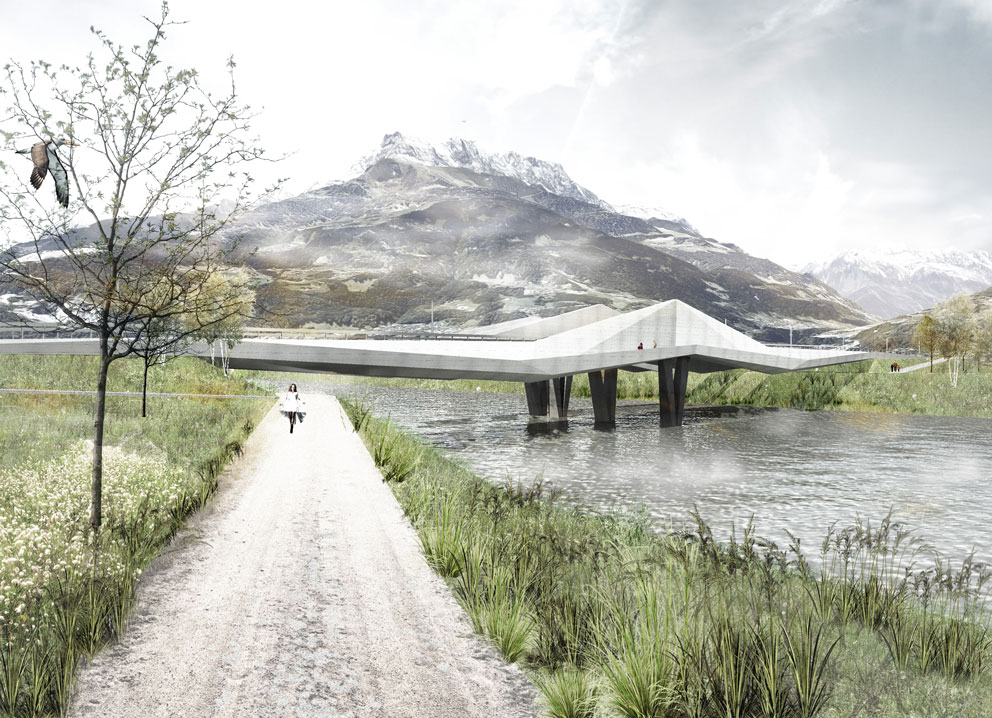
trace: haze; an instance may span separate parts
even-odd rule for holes
[[[200,2],[172,0],[172,17],[189,23],[172,31],[162,54],[170,64],[194,66],[214,82],[224,81],[224,59],[234,54],[242,96],[263,111],[254,127],[273,153],[294,153],[279,166],[259,168],[261,177],[289,176],[288,192],[348,177],[353,163],[393,130],[432,141],[456,135],[475,140],[485,151],[515,151],[562,163],[574,179],[612,203],[658,207],[682,215],[704,233],[792,267],[852,247],[992,249],[992,169],[987,159],[992,145],[992,3],[988,0],[782,1],[678,0],[659,2],[505,0],[498,2],[367,0],[360,2]],[[147,39],[141,15],[157,15],[158,2],[145,0],[3,2],[0,57],[76,63],[97,46],[90,25],[127,44]]]

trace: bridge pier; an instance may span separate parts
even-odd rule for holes
[[[614,424],[616,415],[617,383],[617,369],[607,369],[609,370],[596,371],[588,373],[594,413],[595,424]]]
[[[660,420],[662,427],[674,427],[681,426],[683,422],[688,372],[689,357],[678,357],[673,359],[662,360],[658,366],[659,386]]]
[[[529,414],[535,417],[543,417],[549,414],[550,395],[549,386],[549,380],[545,379],[534,382],[524,382]]]
[[[531,416],[538,417],[550,416],[559,419],[567,418],[572,382],[572,376],[567,376],[524,383],[528,409]],[[550,401],[553,389],[554,402]]]
[[[572,376],[552,378],[551,382],[554,392],[555,401],[551,408],[553,416],[559,419],[563,419],[567,418],[572,382]]]

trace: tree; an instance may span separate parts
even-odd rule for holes
[[[938,333],[938,349],[942,355],[948,358],[949,374],[953,385],[957,386],[957,378],[961,360],[971,350],[975,327],[974,318],[974,301],[966,295],[959,294],[951,297],[938,305],[935,310]]]
[[[988,308],[978,314],[975,319],[974,350],[975,359],[979,372],[982,363],[992,363],[992,308]]]
[[[70,186],[70,203],[64,210],[47,191],[33,193],[24,183],[27,165],[0,166],[0,230],[7,234],[0,257],[0,268],[9,280],[63,322],[94,331],[100,341],[93,442],[90,523],[97,530],[101,524],[103,439],[108,367],[116,359],[136,353],[151,326],[149,316],[164,323],[184,313],[182,296],[198,294],[210,277],[221,271],[236,246],[222,232],[256,195],[248,166],[265,155],[249,138],[251,110],[239,100],[233,78],[234,62],[229,60],[230,86],[218,97],[204,89],[197,71],[164,65],[157,54],[172,24],[165,2],[159,18],[150,20],[150,39],[126,49],[95,30],[101,60],[91,53],[81,67],[55,67],[43,61],[7,63],[0,91],[9,103],[2,128],[4,151],[51,138],[65,137],[71,144],[62,148],[62,160]],[[157,293],[164,280],[176,288],[171,301],[161,305]],[[241,305],[234,291],[217,302],[234,314]],[[214,210],[223,199],[229,210],[223,213]],[[80,217],[94,224],[81,228]]]
[[[913,341],[928,352],[930,356],[930,370],[931,374],[933,370],[933,357],[939,341],[939,334],[936,321],[929,315],[925,315],[914,331]]]
[[[229,333],[234,326],[240,327],[252,311],[256,294],[250,287],[249,277],[241,272],[237,272],[229,279],[217,273],[206,276],[201,286],[193,287],[178,285],[169,278],[162,277],[149,294],[145,312],[136,322],[137,330],[132,341],[133,353],[143,360],[143,371],[141,417],[147,416],[147,387],[149,368],[163,364],[183,354],[191,343],[218,332]]]
[[[195,338],[210,344],[213,358],[214,347],[219,345],[221,350],[221,358],[224,375],[228,376],[229,368],[230,350],[242,339],[244,323],[251,313],[255,300],[255,293],[250,287],[250,282],[246,274],[238,273],[229,278],[221,275],[214,275],[203,285],[190,303],[190,311],[185,318],[185,323],[191,330]],[[229,311],[229,304],[233,302],[238,310],[233,312]]]

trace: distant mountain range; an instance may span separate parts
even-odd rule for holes
[[[886,319],[917,312],[931,307],[957,293],[973,294],[992,286],[992,255],[984,251],[967,252],[948,250],[919,251],[903,250],[892,252],[876,250],[857,250],[846,252],[829,261],[808,265],[802,270],[837,290],[843,296],[854,301],[867,311]]]
[[[826,330],[851,329],[876,319],[820,281],[745,253],[739,247],[704,237],[685,220],[666,212],[616,208],[572,180],[560,165],[513,153],[485,154],[471,142],[455,139],[436,146],[414,141],[394,132],[358,165],[355,178],[261,206],[241,218],[233,229],[243,249],[237,260],[255,274],[260,322],[289,326],[305,325],[375,327],[392,324],[425,324],[432,315],[443,326],[456,327],[495,323],[531,315],[547,316],[597,303],[628,311],[675,297],[767,342],[788,339],[790,327],[797,339]]]

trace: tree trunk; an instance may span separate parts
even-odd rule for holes
[[[101,358],[97,391],[97,405],[94,423],[94,436],[93,457],[91,481],[91,503],[90,524],[95,531],[100,529],[102,517],[102,463],[104,428],[106,408],[107,375],[110,361],[107,356],[107,341],[104,336],[101,340]]]
[[[929,373],[933,374],[933,350],[931,347],[930,356],[930,362]]]
[[[142,418],[146,418],[146,408],[147,386],[149,363],[147,357],[144,362],[144,368],[142,392],[142,401],[141,414]]]

